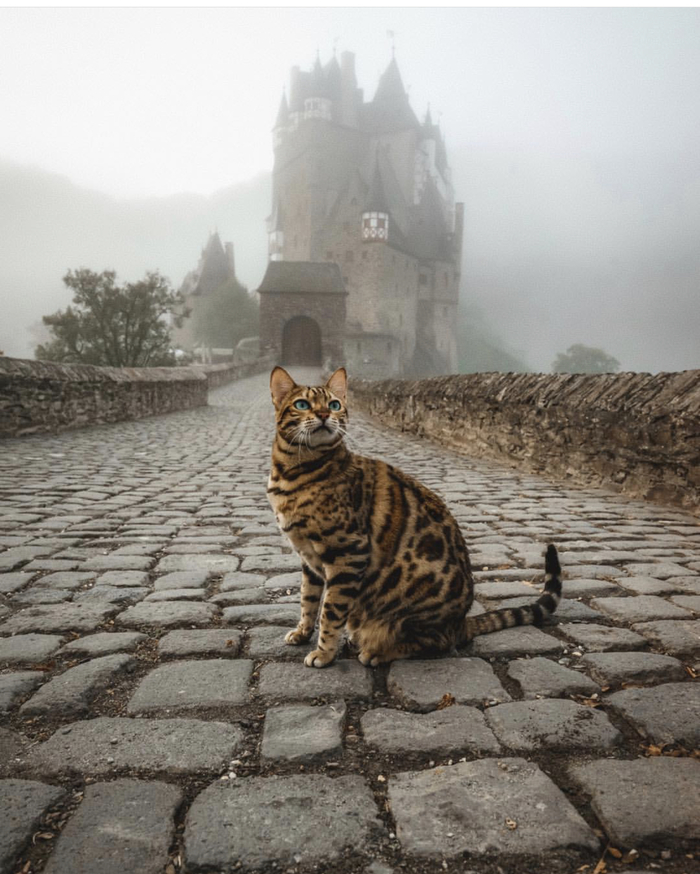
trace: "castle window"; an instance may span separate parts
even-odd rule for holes
[[[333,259],[333,252],[331,251],[327,251],[326,254],[326,260],[328,261],[332,261]]]
[[[362,239],[366,241],[383,241],[388,239],[388,214],[379,212],[364,212],[362,218]]]
[[[366,260],[368,254],[366,249],[362,251],[362,258]]]
[[[448,315],[448,308],[449,307],[445,306],[443,308],[443,315],[446,316]]]
[[[354,260],[354,252],[351,250],[347,250],[345,254],[345,261],[348,262],[353,262]]]
[[[391,347],[391,343],[389,342],[387,342],[387,354],[390,355],[391,355],[392,350]]]
[[[350,222],[343,222],[343,231],[348,232],[350,232],[351,228],[351,226]]]
[[[357,352],[360,353],[361,351],[361,344],[359,340],[357,343]]]
[[[427,284],[427,276],[424,274],[420,274],[419,277],[419,285],[424,286],[428,285]]]
[[[448,274],[449,273],[445,272],[444,277],[445,287],[448,287],[449,283],[449,279]]]

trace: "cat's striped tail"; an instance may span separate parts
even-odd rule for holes
[[[466,616],[464,622],[462,644],[469,642],[475,636],[521,625],[542,625],[545,619],[555,612],[560,600],[562,588],[560,563],[555,546],[550,544],[547,548],[545,556],[545,585],[543,593],[534,604],[518,608],[505,608],[488,612],[474,617]]]

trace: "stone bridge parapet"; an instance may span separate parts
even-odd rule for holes
[[[632,496],[691,507],[700,507],[700,370],[671,373],[574,374],[514,374],[488,373],[448,376],[420,380],[352,381],[353,405],[381,422],[407,432],[428,437],[463,454],[494,459],[528,471],[581,484],[607,486]]]
[[[266,358],[242,364],[195,365],[187,367],[129,368],[102,367],[0,357],[0,438],[61,431],[87,426],[134,419],[207,405],[208,390],[273,366]]]

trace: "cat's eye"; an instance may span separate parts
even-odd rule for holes
[[[294,402],[294,407],[299,410],[307,410],[311,408],[309,402],[303,399],[299,399]]]
[[[334,411],[339,411],[341,408],[341,404],[338,400],[333,400],[328,403],[329,410]]]

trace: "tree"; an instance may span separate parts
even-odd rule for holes
[[[232,278],[212,292],[199,298],[193,313],[193,336],[199,341],[210,347],[227,348],[234,348],[241,339],[259,334],[259,315],[257,302],[236,279]]]
[[[621,364],[618,360],[601,349],[587,346],[580,344],[576,344],[569,347],[566,353],[558,353],[557,357],[552,366],[552,372],[557,373],[613,373],[619,370]]]
[[[167,317],[171,316],[174,324],[179,327],[190,312],[184,308],[184,297],[178,292],[173,292],[168,281],[157,272],[147,272],[143,280],[119,286],[116,282],[116,272],[108,270],[98,274],[86,268],[69,271],[63,279],[64,284],[74,292],[73,305],[43,318],[43,323],[50,328],[52,338],[36,347],[35,358],[68,363],[78,363],[119,367],[135,367],[172,365],[176,363],[172,350]]]

